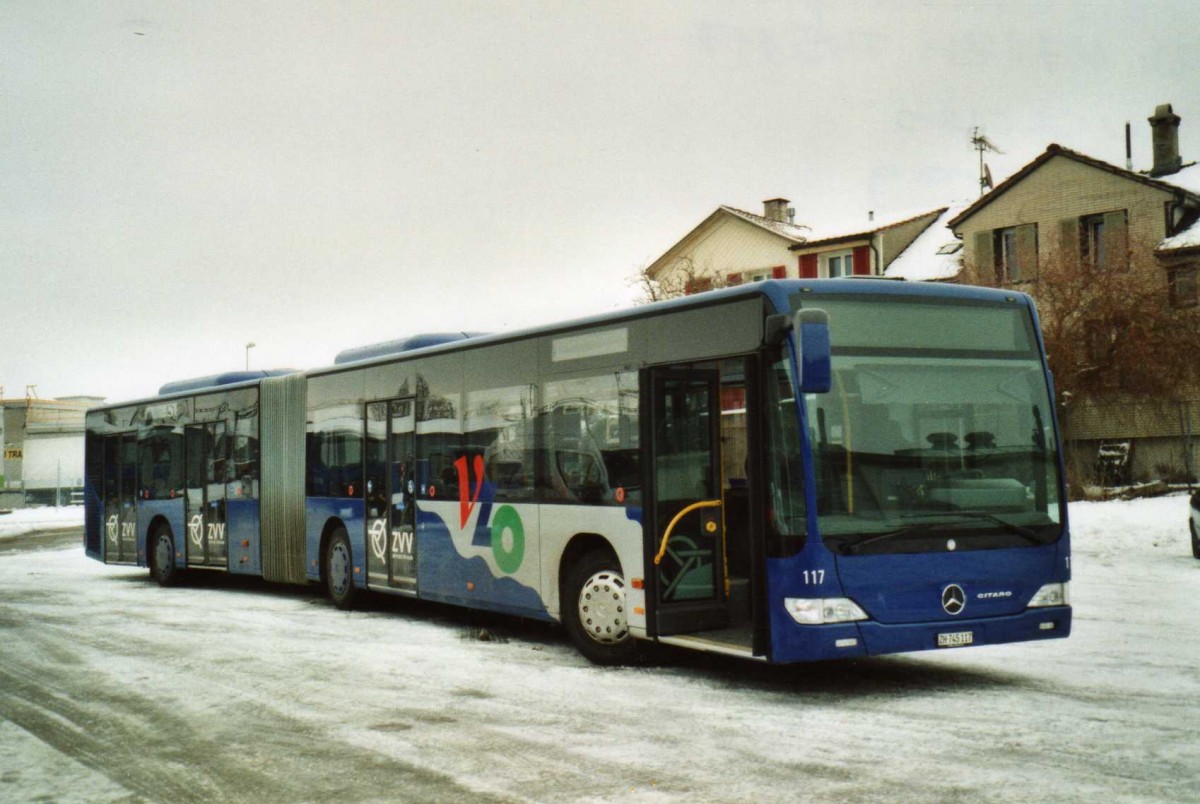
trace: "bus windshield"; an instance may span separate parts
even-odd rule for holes
[[[806,396],[807,427],[812,444],[820,530],[830,549],[847,554],[944,550],[950,538],[958,549],[1043,544],[1062,534],[1053,408],[1027,308],[1016,303],[932,302],[842,296],[802,300],[829,313],[833,351],[833,384],[829,393]]]

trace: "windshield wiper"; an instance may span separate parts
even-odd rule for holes
[[[1032,543],[1040,545],[1046,543],[1038,533],[1032,529],[1009,521],[989,513],[980,511],[955,510],[942,512],[928,512],[920,514],[906,514],[901,518],[932,517],[963,517],[986,520],[1000,526],[1009,532],[1023,537]]]
[[[953,517],[963,517],[986,520],[1001,526],[1008,532],[1021,536],[1033,544],[1041,545],[1046,543],[1036,531],[985,512],[975,511],[947,511],[945,512],[927,512],[919,514],[905,514],[902,518]],[[861,548],[873,543],[921,532],[927,523],[907,525],[903,527],[875,535],[848,545],[845,549],[847,554],[856,554]]]
[[[857,553],[860,548],[873,543],[907,535],[925,530],[922,525],[912,524],[896,529],[880,533],[859,541],[848,544],[845,549],[846,553],[852,555]]]

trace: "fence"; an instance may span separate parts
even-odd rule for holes
[[[1200,431],[1200,398],[1181,400],[1130,400],[1097,402],[1087,401],[1071,404],[1060,410],[1068,472],[1074,482],[1106,486],[1159,481],[1190,484],[1196,482],[1197,470],[1194,438]]]

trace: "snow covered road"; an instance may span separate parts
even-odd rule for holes
[[[0,801],[121,801],[469,800],[820,801],[1196,801],[1200,794],[1200,563],[1191,558],[1186,529],[1186,496],[1072,505],[1074,633],[1066,640],[791,667],[771,667],[686,653],[654,666],[608,670],[587,665],[555,629],[408,601],[375,599],[364,612],[339,613],[312,591],[206,574],[177,589],[159,589],[138,569],[106,567],[83,557],[78,536],[0,542]]]

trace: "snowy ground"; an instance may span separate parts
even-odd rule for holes
[[[693,654],[650,667],[599,670],[579,658],[556,629],[406,601],[379,600],[362,612],[336,612],[313,592],[208,574],[170,591],[149,584],[144,570],[108,567],[83,558],[78,535],[0,541],[0,801],[242,801],[343,800],[928,801],[1200,801],[1200,564],[1189,556],[1186,496],[1159,499],[1072,505],[1075,632],[1066,640],[793,667],[769,667]],[[483,626],[494,638],[476,639]]]
[[[29,533],[62,528],[83,527],[84,506],[76,506],[50,507],[19,509],[7,514],[0,514],[0,541]]]

